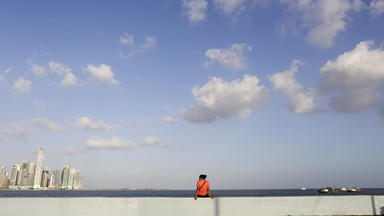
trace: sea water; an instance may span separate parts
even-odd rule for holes
[[[5,190],[0,190],[0,198],[29,197],[193,197],[195,194],[195,190],[51,190],[29,191]],[[337,194],[319,194],[317,189],[309,189],[305,190],[295,189],[262,189],[254,190],[256,189],[244,190],[216,190],[212,189],[211,192],[212,196],[217,197],[283,197],[306,196],[343,196],[366,195],[384,195],[384,188],[362,188],[362,192],[345,192],[341,191]]]

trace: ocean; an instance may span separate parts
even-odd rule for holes
[[[195,195],[195,190],[62,190],[28,191],[4,190],[0,190],[0,198],[32,197],[52,197],[61,198],[66,197],[70,198],[81,197],[123,197],[192,197]],[[338,194],[319,194],[316,189],[309,189],[305,190],[295,189],[261,189],[239,190],[211,190],[212,196],[217,197],[283,197],[306,196],[345,196],[368,195],[384,195],[384,188],[362,188],[362,192],[344,192],[342,191]]]

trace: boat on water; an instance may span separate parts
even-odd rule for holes
[[[318,188],[318,192],[324,194],[322,193],[332,194],[336,194],[340,192],[335,188],[329,187],[324,187],[319,189]]]
[[[363,191],[359,188],[355,187],[352,187],[346,190],[349,192],[361,192]]]
[[[347,188],[341,187],[343,188],[339,188],[340,191],[348,191],[348,188]]]
[[[308,189],[304,187],[300,189],[304,191]]]

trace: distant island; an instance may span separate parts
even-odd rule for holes
[[[6,171],[6,167],[1,165],[0,182],[0,189],[11,190],[82,190],[82,182],[83,180],[79,169],[71,168],[68,162],[61,171],[57,169],[51,171],[48,167],[44,167],[45,145],[39,149],[37,160],[37,163],[32,162],[24,161],[19,164],[13,165],[12,170],[10,176]]]

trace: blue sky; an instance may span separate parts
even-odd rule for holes
[[[292,1],[280,0],[165,0],[160,1],[2,1],[0,5],[0,162],[10,172],[11,166],[24,160],[36,161],[36,153],[40,146],[46,146],[45,165],[52,169],[62,169],[67,162],[82,172],[85,189],[106,188],[150,188],[193,189],[199,173],[206,173],[213,189],[240,189],[287,188],[334,186],[384,187],[382,168],[384,113],[384,1],[334,0],[325,1],[305,0]]]

